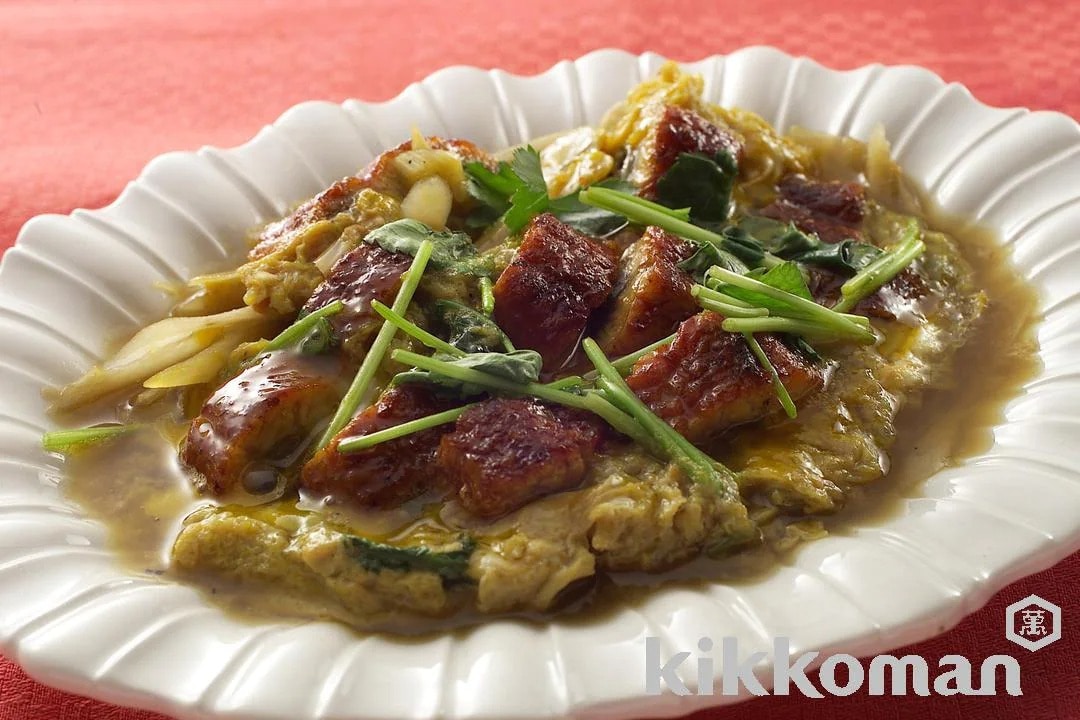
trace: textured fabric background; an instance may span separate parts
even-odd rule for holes
[[[565,2],[432,2],[427,0],[354,2],[68,1],[0,0],[0,248],[9,247],[22,223],[35,214],[106,205],[149,159],[165,151],[241,143],[295,102],[311,99],[386,99],[441,66],[461,63],[531,73],[599,47],[621,47],[634,52],[649,50],[688,60],[753,44],[770,44],[842,69],[873,62],[920,64],[967,86],[984,102],[1056,110],[1080,117],[1080,3],[1075,1],[921,0],[698,2],[605,0]],[[1060,720],[1080,718],[1080,634],[1072,623],[1080,614],[1080,556],[1012,586],[950,633],[907,650],[934,659],[957,652],[975,661],[994,653],[1012,653],[1022,662],[1023,698],[871,698],[861,694],[844,699],[769,698],[694,717],[742,720],[759,717],[888,720],[903,718]],[[148,720],[157,716],[58,693],[29,680],[14,663],[0,657],[0,720]],[[1003,640],[1003,607],[1033,592],[1064,606],[1064,640],[1032,654]]]

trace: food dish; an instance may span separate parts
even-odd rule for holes
[[[758,619],[766,618],[768,620],[767,625],[771,628],[782,625],[782,618],[778,615],[771,615],[767,609],[767,606],[760,604],[757,600],[763,597],[752,589],[741,589],[735,594],[741,598],[753,598],[755,601],[753,605],[755,614]],[[741,75],[740,63],[746,62],[745,58],[755,54],[751,53],[748,55],[736,56],[731,64],[726,66],[726,76],[729,81],[733,83],[732,87],[739,87]],[[1049,534],[1058,533],[1056,537],[1060,539],[1064,538],[1063,542],[1068,542],[1072,536],[1067,533],[1072,531],[1061,531],[1046,529],[1052,527],[1056,528],[1058,527],[1067,528],[1067,525],[1053,525],[1054,522],[1065,522],[1060,516],[1055,516],[1059,519],[1055,521],[1054,518],[1044,517],[1039,523],[1039,527],[1044,528],[1043,532]],[[809,558],[812,563],[815,557],[820,559],[820,553],[829,552],[836,549],[837,545],[827,540],[826,542],[815,546],[813,550],[808,549],[807,553],[800,554],[799,559],[800,567],[805,558]],[[509,639],[512,634],[519,638],[524,637],[519,633],[527,631],[521,630],[517,630],[513,627],[500,624],[497,631],[501,639],[505,641]],[[1051,122],[1046,121],[1052,130],[1061,127],[1061,135],[1054,135],[1057,140],[1062,142],[1067,141],[1070,136],[1068,129],[1072,126],[1058,126]],[[455,651],[455,655],[460,661],[469,656],[466,654],[461,654],[464,648],[470,642],[467,640],[454,642]],[[232,686],[226,682],[224,687],[220,686],[216,689],[220,692],[213,697],[222,697],[226,695],[235,698],[239,696],[232,692]],[[795,66],[798,67],[800,74],[804,77],[809,74],[815,77],[816,69],[811,73],[812,67],[803,62]],[[755,63],[769,62],[773,61],[780,62],[775,58],[783,56],[775,56],[767,53],[763,56],[759,52],[756,57]],[[920,175],[925,171],[927,166],[924,163],[920,168],[920,163],[917,162],[913,164],[917,171],[916,173],[922,181],[929,185],[934,186],[934,182],[927,182],[927,178]],[[1016,537],[1015,532],[1009,541],[1015,543],[1015,547],[1026,546],[1029,550],[1033,549],[1030,540],[1025,544],[1022,537]],[[941,187],[947,190],[952,187],[952,180],[956,177],[953,173],[949,173],[945,177],[946,182],[942,183]],[[44,623],[49,626],[50,632],[43,632],[38,635],[39,639],[51,635],[55,637],[56,626],[52,623]],[[957,95],[946,92],[942,95],[943,100],[941,102],[952,104],[956,101]],[[888,608],[888,603],[886,598],[878,598],[879,601],[874,603],[873,607],[879,611],[883,608]],[[569,659],[567,658],[582,657],[568,652],[560,654],[564,661],[576,665],[576,659]],[[680,600],[686,600],[683,612],[687,612],[686,608],[693,607],[693,601],[683,593],[682,594],[676,593],[676,595],[681,595]],[[490,709],[494,706],[490,703],[499,701],[492,700],[487,706],[489,712],[496,715],[505,710],[508,706],[499,706],[502,708]],[[845,593],[856,592],[851,588],[861,587],[857,581],[852,580],[853,584],[845,585]],[[598,697],[602,696],[603,693],[594,694],[590,692],[585,695],[589,698],[588,702],[593,702]],[[606,689],[611,692],[617,692],[618,682],[612,682]],[[655,603],[649,603],[649,613],[657,611],[660,606]],[[933,537],[932,533],[929,532],[922,535],[920,540],[915,542],[924,543],[928,537]],[[922,596],[926,599],[925,602],[933,605],[933,593]],[[912,612],[918,614],[918,610],[912,610],[909,606],[909,610],[904,617],[913,618]],[[455,698],[463,702],[469,702],[462,699],[467,696],[455,692]],[[1068,497],[1062,499],[1062,503],[1058,507],[1068,506]],[[1007,535],[1012,532],[1008,526],[1002,529],[1003,534]],[[977,110],[972,110],[973,119],[979,119],[974,116],[982,117]],[[992,127],[998,127],[994,124],[996,122],[980,126],[989,129]],[[854,551],[848,555],[849,560],[858,555],[858,551]],[[583,672],[575,676],[578,678],[586,678],[588,673]],[[927,492],[933,493],[935,490],[935,486],[932,482]],[[879,569],[877,577],[880,581],[882,575],[885,571]],[[901,566],[906,561],[901,557],[896,560]],[[492,636],[490,634],[482,633],[486,640],[490,640]],[[771,581],[790,573],[780,573],[781,574],[769,580]],[[1017,506],[1023,506],[1015,502],[1012,510],[1015,514]],[[955,192],[951,195],[946,192],[943,197],[956,197]],[[469,706],[463,705],[456,705],[458,711]],[[905,139],[904,133],[901,133],[895,136],[903,140]],[[771,112],[771,108],[766,104],[764,108],[765,112]],[[833,632],[837,629],[835,624],[830,627],[829,632]],[[936,615],[934,622],[940,622],[941,615]],[[485,646],[490,650],[497,645],[493,645],[489,643]],[[615,626],[605,622],[604,627],[610,628]],[[607,59],[600,58],[604,62],[611,62],[609,55]],[[578,698],[582,695],[574,691],[574,696]],[[1041,555],[1042,561],[1045,562],[1045,558],[1049,555]],[[912,147],[921,147],[916,141]],[[749,104],[754,105],[754,102],[744,102],[740,104]],[[925,608],[926,604],[920,605],[916,602],[917,606]],[[771,67],[769,71],[775,71],[776,67]],[[838,538],[836,542],[842,542],[843,538]],[[911,634],[905,634],[905,638],[910,638]],[[1011,135],[1011,128],[1005,135]],[[562,77],[557,72],[554,77]],[[1045,535],[1038,535],[1044,538],[1042,542],[1045,542]],[[61,613],[60,616],[66,616],[68,613]],[[247,668],[246,662],[240,664]],[[491,679],[491,674],[487,673],[488,679]],[[906,631],[910,633],[911,629],[909,626]],[[914,156],[917,160],[920,156],[916,154]],[[873,573],[867,573],[867,577],[873,575]],[[857,592],[865,592],[865,589],[861,589]],[[153,172],[147,177],[154,177]],[[911,140],[909,143],[899,143],[902,145],[910,144]],[[1024,534],[1020,531],[1015,531],[1021,535]],[[662,604],[665,601],[659,600],[658,602]],[[927,115],[932,118],[932,112]],[[778,76],[785,76],[783,72]],[[866,76],[859,76],[865,80]],[[710,77],[715,78],[715,75],[710,75]],[[910,596],[907,602],[911,602]],[[812,639],[807,642],[815,642]],[[402,106],[398,105],[399,111]],[[992,541],[988,538],[987,543]],[[1041,123],[1043,119],[1037,120]],[[977,122],[972,124],[978,126]],[[160,175],[157,180],[160,182]],[[820,564],[815,567],[822,567]],[[541,130],[546,129],[541,126]],[[1064,536],[1060,532],[1065,532]],[[912,567],[909,562],[908,567]],[[469,697],[475,697],[470,694]],[[811,70],[806,69],[811,67]],[[829,547],[829,550],[824,549]],[[274,640],[275,644],[278,641]],[[612,679],[608,678],[609,682]],[[925,119],[923,123],[925,126]],[[200,637],[202,636],[200,630]],[[751,101],[754,99],[751,97]],[[1023,221],[1017,221],[1022,223]]]
[[[150,571],[186,580],[247,611],[347,622],[357,628],[410,632],[509,613],[557,613],[594,605],[594,589],[632,572],[687,576],[687,563],[706,581],[715,562],[765,554],[826,533],[823,522],[907,459],[891,456],[896,441],[912,447],[934,434],[949,448],[922,465],[945,467],[964,459],[953,448],[982,428],[1033,370],[1033,295],[984,236],[946,233],[896,165],[880,129],[867,144],[796,128],[783,137],[755,113],[705,102],[702,79],[668,63],[605,113],[598,125],[570,129],[495,156],[465,139],[414,135],[251,235],[245,261],[187,280],[168,316],[141,329],[100,365],[50,394],[59,417],[106,404],[113,422],[46,434],[43,446],[67,458],[66,488]],[[964,431],[913,405],[968,409]],[[1004,345],[1013,349],[982,372],[955,376]],[[983,397],[984,414],[967,405],[971,397]]]

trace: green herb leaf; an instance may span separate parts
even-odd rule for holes
[[[480,203],[480,207],[471,214],[466,223],[469,228],[485,227],[500,217],[511,232],[517,233],[535,216],[546,211],[552,212],[563,222],[585,234],[601,237],[616,231],[626,224],[626,220],[619,215],[582,203],[576,194],[556,199],[550,198],[543,176],[540,154],[530,146],[516,150],[510,163],[501,163],[496,173],[479,163],[466,163],[464,167],[469,179],[469,192]],[[609,179],[597,184],[603,188],[632,189],[631,185],[621,180]]]
[[[720,250],[716,245],[710,243],[698,244],[694,255],[678,264],[678,267],[686,271],[698,282],[703,282],[705,275],[709,269],[715,266],[719,266],[736,273],[745,274],[750,270],[738,257]]]
[[[423,223],[412,219],[401,219],[384,225],[372,231],[365,237],[365,241],[377,245],[387,251],[414,256],[424,241],[431,241],[433,248],[431,258],[429,263],[431,267],[471,275],[487,275],[491,273],[478,258],[476,248],[467,234],[448,231],[435,231]]]
[[[823,243],[817,235],[800,231],[791,223],[784,223],[768,218],[756,216],[746,216],[737,221],[737,229],[751,236],[758,241],[759,245],[772,254],[807,265],[813,265],[852,275],[865,267],[881,254],[881,250],[872,245],[848,239],[837,243]],[[729,235],[735,228],[729,228],[724,235]]]
[[[493,206],[497,206],[501,203],[505,203],[507,198],[517,189],[517,178],[512,176],[508,177],[490,170],[482,163],[474,161],[465,163],[463,167],[468,177],[467,189],[474,198],[483,203]]]
[[[818,248],[823,244],[816,235],[803,233],[791,222],[786,223],[760,216],[747,215],[739,219],[735,227],[751,236],[764,248],[771,253],[790,259],[792,256]]]
[[[457,548],[436,551],[423,546],[394,546],[347,534],[343,539],[346,553],[355,560],[366,570],[373,572],[393,571],[404,572],[429,572],[438,574],[446,583],[453,584],[471,581],[468,575],[469,562],[477,543],[469,536],[462,536]]]
[[[451,362],[457,366],[476,370],[519,383],[535,382],[539,379],[543,361],[542,355],[533,350],[523,349],[505,353],[473,353],[464,357],[455,359]]]
[[[771,267],[782,263],[782,259],[763,251],[741,237],[737,246],[725,235],[688,222],[685,210],[674,210],[628,193],[598,186],[592,186],[581,191],[578,197],[581,202],[618,214],[639,225],[655,225],[692,243],[700,249],[703,245],[711,245],[728,256],[720,266],[733,268],[731,272],[739,272],[736,268],[746,264],[734,254],[742,255],[756,264]],[[699,261],[704,263],[704,258]]]
[[[787,261],[753,278],[764,284],[807,300],[813,300],[802,274],[795,262]],[[725,294],[751,304],[756,307],[762,307],[771,310],[782,310],[790,305],[785,301],[758,291],[724,284],[721,291]]]
[[[514,175],[509,165],[501,163],[497,172],[493,172],[480,162],[468,162],[463,165],[467,178],[467,189],[471,196],[478,201],[481,205],[494,211],[497,218],[509,208],[509,199],[517,189],[523,185],[522,181]]]
[[[542,171],[542,163],[539,153],[529,145],[514,151],[510,165],[510,169],[519,182],[529,191],[547,193],[547,186]]]
[[[468,229],[479,229],[491,225],[509,209],[509,198],[516,188],[514,180],[498,175],[479,162],[468,162],[463,165],[467,179],[466,189],[477,202],[477,206],[466,219],[465,224]]]
[[[542,192],[520,189],[512,195],[510,208],[503,216],[503,221],[512,234],[522,230],[532,218],[544,212],[547,208],[549,201],[546,191]]]
[[[807,300],[813,300],[810,292],[800,269],[794,262],[786,262],[770,269],[760,276],[760,281],[767,285],[780,289]]]
[[[539,153],[530,146],[516,150],[510,163],[500,163],[497,172],[493,172],[483,165],[475,162],[465,164],[464,168],[469,180],[469,192],[482,206],[470,216],[467,225],[471,227],[481,227],[492,222],[500,216],[511,233],[519,232],[531,218],[547,209],[549,201],[546,184],[543,178]]]
[[[606,237],[626,227],[628,221],[622,215],[585,204],[579,198],[579,193],[551,200],[548,208],[563,222],[582,233],[595,237]],[[627,192],[632,192],[635,186],[618,178],[610,178],[592,186]]]
[[[438,300],[433,305],[435,317],[447,330],[449,344],[467,353],[488,352],[496,352],[500,347],[509,350],[514,348],[507,347],[508,339],[505,334],[490,317],[467,306],[450,300]]]
[[[836,312],[846,312],[854,307],[859,301],[875,292],[891,280],[918,257],[925,249],[925,243],[920,239],[921,230],[917,220],[911,218],[902,229],[900,241],[867,264],[853,277],[844,283],[841,288],[841,300],[833,307]]]
[[[722,151],[711,157],[698,153],[681,153],[672,165],[656,183],[656,198],[661,204],[674,208],[690,207],[690,216],[695,222],[718,223],[727,219],[731,202],[731,193],[738,170],[734,157],[726,151]]]
[[[754,237],[737,227],[727,227],[721,234],[723,241],[723,249],[738,258],[749,267],[763,266],[766,253],[764,247]]]
[[[850,240],[846,240],[833,244],[823,244],[819,248],[792,256],[798,263],[813,265],[852,275],[866,267],[881,255],[882,251],[874,246]]]
[[[530,350],[517,350],[507,353],[479,352],[459,357],[435,355],[435,359],[453,368],[480,372],[493,377],[518,384],[535,383],[539,378],[543,362],[540,354]],[[392,381],[394,385],[413,383],[420,383],[434,386],[443,391],[455,394],[460,397],[471,397],[488,391],[485,386],[465,381],[444,373],[434,373],[426,370],[414,369],[397,374]]]

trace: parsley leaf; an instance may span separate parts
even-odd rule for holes
[[[623,216],[581,202],[577,193],[567,196],[551,200],[548,207],[561,221],[583,233],[595,237],[604,237],[612,234],[627,226],[628,222]],[[615,178],[609,178],[592,186],[632,193],[634,187],[631,183]]]
[[[480,312],[457,302],[449,300],[440,300],[435,302],[433,307],[435,316],[448,330],[448,343],[466,353],[493,352],[500,347],[505,347],[507,340],[506,336],[493,320]]]
[[[731,201],[731,194],[738,170],[734,156],[722,150],[711,157],[700,153],[681,153],[670,167],[657,182],[655,187],[656,199],[663,205],[674,208],[690,208],[690,217],[697,223],[722,223],[728,218]]]
[[[723,249],[741,260],[748,266],[753,267],[762,265],[765,257],[766,250],[756,238],[735,226],[729,226],[720,234],[723,238]]]
[[[412,219],[401,219],[384,225],[372,231],[364,238],[367,243],[376,244],[384,250],[414,256],[424,241],[432,241],[433,248],[429,264],[432,268],[455,271],[463,274],[485,276],[491,272],[478,257],[477,251],[469,235],[450,231],[435,231],[423,223]]]
[[[800,263],[813,265],[851,274],[855,274],[869,265],[875,260],[882,255],[882,251],[875,246],[850,240],[845,240],[834,244],[823,244],[818,248],[800,254],[793,257]]]
[[[853,275],[864,268],[881,255],[882,251],[875,246],[848,239],[837,243],[825,243],[815,234],[802,232],[791,223],[785,223],[759,216],[747,216],[740,219],[735,227],[725,230],[725,236],[736,230],[751,236],[766,250],[780,257],[808,265],[813,265]]]
[[[751,272],[749,277],[769,286],[806,300],[814,301],[800,270],[794,262],[786,261],[763,273]],[[748,303],[753,306],[781,313],[790,310],[790,303],[757,290],[726,284],[719,288],[725,294]]]
[[[546,192],[539,192],[526,189],[519,189],[512,195],[510,208],[503,216],[503,221],[511,232],[516,233],[525,227],[532,218],[544,212],[548,208],[549,199]]]
[[[715,244],[708,242],[703,243],[695,243],[696,251],[690,258],[678,263],[678,267],[686,271],[699,283],[703,282],[707,271],[715,265],[739,274],[746,274],[750,269],[737,257],[719,248]]]
[[[594,236],[604,236],[620,229],[627,223],[621,216],[582,203],[576,195],[553,199],[549,197],[543,175],[540,155],[533,147],[527,146],[515,151],[510,163],[502,162],[495,173],[479,162],[465,163],[464,168],[469,179],[468,190],[480,206],[465,220],[468,228],[485,228],[500,217],[510,231],[517,234],[534,217],[548,210],[563,222],[583,233]],[[615,180],[607,180],[597,185],[606,187],[631,188],[628,184]]]
[[[533,216],[545,210],[549,201],[538,152],[529,145],[515,151],[510,163],[501,162],[495,173],[479,162],[464,163],[464,169],[468,177],[468,190],[481,206],[467,219],[467,226],[480,227],[491,223],[501,216],[510,231],[515,233],[521,230]]]
[[[757,278],[765,284],[782,290],[807,300],[813,299],[801,272],[795,263],[789,261],[776,266],[763,273]]]
[[[486,206],[504,211],[508,206],[508,198],[517,188],[517,179],[513,177],[494,173],[481,163],[473,161],[463,164],[468,176],[467,189],[472,196],[481,203]]]
[[[543,176],[540,154],[530,146],[518,149],[514,152],[510,166],[514,176],[530,191],[547,193],[546,181]]]
[[[763,248],[772,253],[789,259],[794,255],[820,248],[823,244],[816,235],[803,233],[791,222],[786,223],[765,217],[748,215],[740,218],[736,224],[738,229],[754,238]]]

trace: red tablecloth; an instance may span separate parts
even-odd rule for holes
[[[381,0],[367,3],[209,1],[77,2],[0,0],[0,247],[9,247],[22,223],[34,214],[105,205],[153,156],[169,150],[240,143],[295,102],[310,99],[383,99],[445,64],[470,64],[528,73],[597,48],[620,47],[636,52],[652,50],[683,60],[754,44],[771,44],[843,69],[871,62],[920,64],[967,86],[985,102],[1080,113],[1080,4],[1074,2],[981,0],[833,1],[679,2],[675,0],[518,3]],[[1023,667],[1023,698],[871,698],[862,693],[846,699],[769,698],[696,717],[751,718],[1022,718],[1026,720],[1080,718],[1080,636],[1069,621],[1080,616],[1080,555],[1006,589],[985,608],[949,633],[908,650],[932,659],[955,652],[976,660],[996,652],[1016,655]],[[0,657],[0,720],[146,720],[157,716],[69,696],[33,683],[16,665]],[[1053,646],[1032,654],[1004,640],[1003,607],[1033,592],[1064,607],[1065,637]]]

